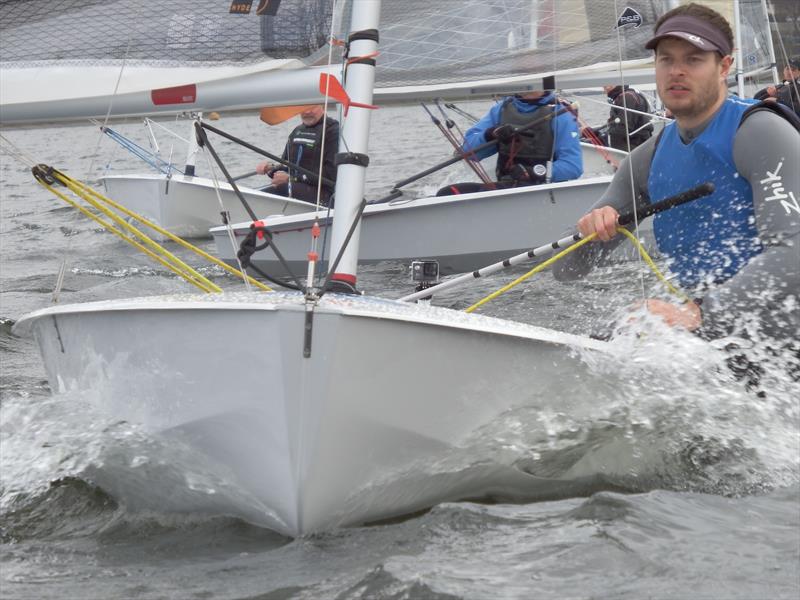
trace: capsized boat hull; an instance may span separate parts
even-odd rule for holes
[[[472,271],[559,238],[598,200],[610,182],[611,175],[587,179],[539,186],[480,192],[454,196],[421,198],[367,206],[363,215],[359,247],[359,264],[373,264],[385,261],[409,262],[418,259],[438,260],[442,274]],[[273,234],[274,242],[295,275],[302,276],[307,270],[307,255],[311,246],[311,228],[315,221],[322,227],[320,240],[328,242],[319,266],[326,270],[331,235],[326,235],[330,218],[323,212],[264,219],[264,223]],[[241,242],[249,231],[249,221],[233,225],[236,244],[234,249],[225,226],[211,229],[219,258],[233,265]],[[254,253],[252,263],[273,276],[282,276],[286,273],[270,247]]]
[[[48,308],[28,315],[15,324],[15,332],[36,337],[54,393],[102,390],[90,394],[113,421],[130,423],[155,436],[180,438],[211,469],[216,469],[217,494],[208,502],[148,486],[146,497],[152,508],[192,511],[204,508],[241,517],[291,536],[406,514],[446,500],[479,497],[494,493],[513,494],[521,484],[530,492],[531,476],[490,461],[481,456],[460,456],[466,441],[504,412],[521,405],[564,406],[545,381],[580,379],[583,370],[580,351],[602,351],[604,342],[446,309],[362,297],[326,296],[314,310],[309,357],[304,357],[306,311],[300,294],[242,294],[114,301]],[[107,491],[124,496],[132,488],[108,476]],[[542,488],[559,483],[540,480]]]
[[[209,228],[223,224],[215,183],[208,178],[176,175],[170,177],[160,174],[133,174],[129,175],[110,175],[102,178],[108,197],[136,213],[141,215],[180,237],[210,238]],[[245,187],[239,186],[240,191],[257,216],[298,214],[309,211],[311,204]],[[219,193],[224,209],[230,213],[230,222],[249,221],[249,216],[238,197],[228,183],[219,182]],[[159,240],[164,239],[161,235],[144,228],[145,233]]]

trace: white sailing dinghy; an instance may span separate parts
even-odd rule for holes
[[[243,207],[232,186],[227,182],[194,175],[149,173],[145,174],[120,174],[106,175],[100,178],[108,196],[134,212],[143,216],[180,237],[209,238],[228,230],[217,228],[222,224],[221,211],[227,211],[229,221],[236,223],[247,221],[249,216]],[[267,217],[307,214],[312,207],[309,203],[237,184],[237,188],[257,215]],[[584,164],[587,173],[611,172],[611,165],[592,146],[584,151]],[[576,193],[571,204],[576,211],[587,206],[586,202],[596,198],[597,189],[587,189],[587,194]],[[370,251],[371,245],[367,244],[364,250],[364,263],[413,257],[407,256],[391,256],[381,257],[380,253]],[[217,239],[218,255],[227,257],[231,263],[235,262],[229,250],[231,243],[223,244]],[[625,153],[609,148],[607,154],[614,155],[617,161],[621,160]],[[298,241],[307,246],[309,232],[307,227]],[[481,194],[490,197],[503,197],[504,191]],[[610,176],[596,178],[603,185],[607,185]],[[429,254],[421,249],[413,249],[416,256]],[[301,261],[299,273],[304,271],[305,262]],[[545,219],[548,215],[542,214],[537,219]],[[272,265],[261,264],[266,269]],[[415,206],[422,205],[413,200]],[[237,236],[241,228],[237,227]]]
[[[150,436],[181,440],[215,477],[216,493],[149,489],[146,498],[153,509],[194,510],[210,505],[217,512],[239,516],[291,536],[406,514],[444,500],[555,490],[565,482],[536,478],[483,457],[463,455],[470,438],[516,405],[564,408],[565,399],[550,386],[580,383],[589,374],[581,354],[603,352],[607,344],[589,338],[451,310],[350,294],[325,293],[326,286],[301,293],[231,294],[142,298],[49,307],[22,317],[13,330],[36,338],[53,393],[84,391],[115,422],[125,421]],[[327,278],[339,290],[355,288],[360,224],[355,218],[363,193],[365,167],[362,160],[340,163],[336,188],[338,214],[332,225],[333,247],[340,259]],[[354,0],[349,44],[351,57],[368,57],[377,49],[380,1]],[[344,118],[340,152],[366,154],[371,110],[352,106]],[[346,92],[355,103],[371,104],[375,66],[370,60],[355,60],[347,67]],[[123,503],[131,486],[117,485],[112,472],[103,479]],[[313,262],[307,280],[313,281]]]
[[[558,368],[575,375],[582,371],[579,350],[599,351],[603,342],[446,309],[353,295],[281,293],[147,298],[50,307],[19,319],[14,332],[36,337],[54,393],[102,388],[103,412],[138,426],[154,436],[180,436],[210,467],[219,467],[218,477],[247,500],[216,508],[291,536],[404,514],[443,500],[513,491],[523,479],[528,487],[532,478],[499,465],[470,470],[470,464],[451,466],[460,444],[503,411],[524,402],[548,400],[529,396]],[[333,229],[334,248],[342,248],[362,194],[365,168],[357,164],[341,164],[337,182],[338,216]],[[376,50],[379,1],[355,0],[352,13],[351,56],[366,56]],[[366,153],[370,110],[352,107],[344,119],[341,150]],[[371,104],[374,65],[356,61],[348,67],[346,91],[354,101]],[[332,280],[348,286],[356,283],[357,226]],[[159,489],[149,490],[154,507],[160,506]],[[416,376],[398,380],[397,373],[412,373]]]

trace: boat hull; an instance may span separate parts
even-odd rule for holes
[[[98,303],[50,308],[25,317],[15,326],[17,334],[31,332],[38,341],[53,392],[89,391],[111,420],[128,422],[151,435],[180,438],[214,472],[218,490],[213,499],[148,489],[145,507],[189,511],[205,509],[237,516],[292,536],[406,514],[442,501],[516,492],[555,485],[478,456],[460,455],[468,439],[503,413],[520,405],[562,403],[545,391],[554,369],[579,379],[583,369],[579,350],[602,351],[603,342],[448,310],[366,298],[327,297],[314,309],[309,356],[304,357],[306,310],[299,294],[251,294],[208,299],[156,299]],[[100,484],[124,501],[131,488],[108,474],[98,477]]]
[[[611,176],[546,185],[472,193],[455,196],[424,198],[367,206],[364,212],[360,236],[359,264],[372,264],[386,261],[437,260],[442,274],[471,271],[559,238],[593,205],[606,189]],[[330,239],[327,230],[330,220],[326,214],[307,213],[301,215],[265,219],[264,223],[272,232],[275,243],[294,274],[300,276],[306,272],[312,225],[316,220],[322,228],[320,239],[327,242],[319,265],[326,270]],[[237,248],[233,247],[226,228],[211,229],[219,258],[235,265],[238,246],[249,231],[249,222],[234,225]],[[269,274],[282,276],[285,272],[270,247],[253,254],[252,263]]]
[[[101,178],[109,197],[132,211],[149,219],[177,236],[195,238],[209,238],[209,228],[222,224],[221,209],[214,181],[205,178],[174,175],[169,178],[160,174],[113,175]],[[298,214],[308,211],[311,206],[307,203],[240,186],[240,191],[257,216]],[[231,222],[249,221],[250,217],[230,185],[219,182],[219,193],[225,210],[229,212]],[[165,236],[152,232],[155,239],[162,240]]]

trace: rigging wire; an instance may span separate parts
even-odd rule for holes
[[[325,234],[322,241],[322,255],[319,254],[319,214],[321,206],[321,194],[326,142],[327,132],[327,112],[329,104],[329,94],[330,78],[326,78],[323,108],[322,137],[320,147],[320,157],[318,171],[315,209],[316,215],[311,230],[311,242],[308,257],[308,269],[306,286],[308,291],[313,290],[317,260],[324,260],[329,230],[331,229],[331,221],[330,217],[331,205],[335,200],[335,184],[333,193],[329,199],[327,208]],[[327,64],[329,71],[333,60],[333,48],[335,44],[335,35],[336,19],[332,18],[330,24]],[[344,74],[346,68],[346,53],[343,53],[341,69]],[[337,14],[338,2],[334,0],[332,8],[333,14]],[[321,281],[322,273],[316,273],[317,285]],[[342,111],[340,106],[339,111],[339,122],[343,124]],[[343,139],[343,132],[340,130],[339,138]],[[338,139],[331,143],[339,143]]]
[[[785,65],[789,65],[789,57],[784,42],[782,34],[779,27],[777,27],[777,20],[775,29],[778,40],[779,41],[781,57],[783,60]],[[793,79],[788,83],[793,89],[797,98],[800,98],[800,90],[798,87],[797,79]],[[770,0],[767,0],[773,15],[775,14],[775,10]],[[771,35],[772,28],[768,21],[769,28],[767,33]]]
[[[227,216],[229,214],[226,210],[220,192],[220,187],[216,170],[210,159],[209,154],[205,149],[205,144],[201,149],[209,171],[212,180],[215,193],[220,209],[220,213],[223,217],[223,221],[233,251],[236,258],[238,269],[242,273],[242,277],[245,287],[248,292],[252,291],[249,279],[246,274],[246,270],[242,263],[237,251],[238,247],[236,243],[235,236],[230,220]]]
[[[634,225],[634,230],[637,236],[639,235],[639,229],[638,204],[636,200],[635,178],[634,178],[630,144],[630,131],[628,117],[628,112],[624,110],[623,114],[628,155],[623,163],[627,164],[627,168],[631,192],[631,202],[633,207]],[[621,34],[621,27],[615,27],[616,34],[618,55],[618,65],[623,92],[625,88],[625,77],[623,67],[623,52]],[[646,293],[644,275],[641,268],[642,264],[642,255],[637,253],[637,260],[640,266],[639,273],[640,290],[643,301],[646,299]],[[614,15],[620,14],[617,0],[614,0]],[[627,102],[623,93],[623,108],[627,108]]]
[[[30,169],[34,168],[37,164],[35,160],[17,145],[0,132],[0,151],[5,154],[15,159]],[[62,289],[67,267],[67,258],[62,258],[57,272],[53,290],[51,294],[51,303],[56,304],[59,299],[61,289]],[[70,235],[67,244],[68,250],[70,249],[72,240]]]

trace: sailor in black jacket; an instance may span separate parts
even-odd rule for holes
[[[329,117],[324,119],[324,105],[314,105],[309,107],[300,114],[302,121],[290,134],[283,152],[282,158],[313,173],[319,173],[321,156],[325,156],[322,163],[322,181],[320,197],[321,205],[328,206],[334,191],[333,183],[336,179],[335,158],[338,146],[339,130],[339,122]],[[316,204],[318,177],[284,165],[275,165],[265,160],[257,165],[256,170],[259,174],[267,174],[273,182],[264,191],[301,200]],[[325,129],[323,149],[323,122]]]

